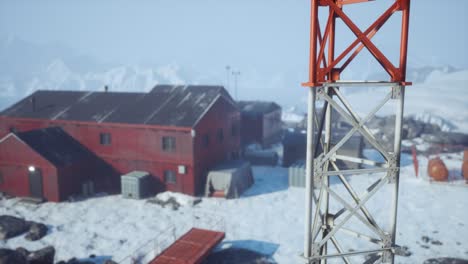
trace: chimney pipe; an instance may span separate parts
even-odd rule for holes
[[[107,91],[109,90],[107,85],[106,84],[104,88],[105,92],[109,92]]]
[[[30,100],[31,102],[32,107],[32,111],[35,112],[36,110],[36,99],[33,95]]]

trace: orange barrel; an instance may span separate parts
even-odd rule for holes
[[[430,160],[429,159],[428,168],[428,172],[429,176],[433,178],[436,181],[447,181],[448,177],[448,170],[446,166],[443,161],[439,158],[435,158]]]
[[[466,162],[468,161],[468,149],[466,150],[464,150],[464,152],[463,161]]]

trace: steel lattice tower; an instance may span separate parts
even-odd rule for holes
[[[352,256],[374,254],[364,263],[394,263],[394,258],[399,248],[395,243],[396,237],[401,137],[404,102],[405,86],[410,85],[406,80],[406,70],[410,0],[396,0],[388,1],[392,5],[366,29],[362,31],[344,11],[344,6],[355,4],[365,5],[372,0],[311,0],[311,21],[309,79],[303,86],[308,87],[308,110],[306,180],[306,201],[304,258],[306,263],[325,263],[332,258],[338,258],[338,263],[352,263]],[[365,47],[389,75],[389,79],[380,81],[340,81],[340,75]],[[399,65],[394,65],[382,51],[371,40],[393,14],[401,12],[401,30],[399,54]],[[393,148],[384,147],[375,136],[367,124],[383,106],[390,102],[396,105],[394,128],[394,139]],[[355,106],[348,101],[342,92],[343,87],[377,87],[387,90],[385,96],[377,101],[376,106],[363,118],[358,113],[359,105]],[[343,155],[337,153],[355,133],[359,133],[383,158],[383,162],[363,157],[354,157]],[[392,191],[383,193],[391,204],[387,210],[390,218],[386,227],[366,207],[366,203],[385,187]],[[339,54],[335,53],[336,23],[339,18],[351,31],[356,36],[356,40]],[[362,193],[358,193],[349,179],[349,176],[370,173],[382,174],[380,178],[368,186]],[[338,114],[351,125],[348,133],[337,142],[332,142],[333,129],[332,122],[332,112]],[[370,244],[370,248],[360,248],[356,250],[344,250],[336,236],[343,233],[349,234],[352,239],[364,240]],[[319,9],[327,9],[328,18],[322,31],[319,22]],[[359,169],[341,169],[337,161],[345,161],[359,164]],[[347,226],[351,219],[360,223],[368,232],[355,231]],[[338,190],[333,189],[329,181],[332,176],[340,180]],[[318,114],[316,110],[317,99],[323,102],[323,110]]]

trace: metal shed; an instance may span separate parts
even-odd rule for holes
[[[141,199],[146,197],[151,194],[151,177],[148,172],[140,171],[133,171],[121,176],[121,186],[122,196],[125,198]]]
[[[209,172],[207,179],[205,191],[205,196],[219,196],[227,198],[237,198],[246,190],[253,185],[254,181],[250,163],[245,161],[239,160],[234,160],[222,164],[216,167]]]

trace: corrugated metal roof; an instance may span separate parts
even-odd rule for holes
[[[40,90],[27,97],[16,104],[0,113],[2,115],[11,117],[65,120],[96,122],[126,123],[133,124],[148,124],[170,126],[192,127],[213,103],[221,96],[225,97],[228,101],[233,103],[232,99],[222,86],[183,86],[157,85],[148,93],[106,92],[82,92],[60,91],[48,91]]]
[[[192,228],[158,256],[149,263],[152,264],[182,264],[186,263],[195,264],[199,264],[203,262],[211,251],[224,239],[226,233],[195,228]]]
[[[242,114],[245,114],[260,115],[272,112],[282,108],[279,105],[274,102],[260,101],[238,101],[237,103]]]
[[[65,166],[80,161],[90,159],[96,156],[59,127],[50,127],[46,128],[19,133],[15,135],[38,153],[53,164],[60,167]]]

